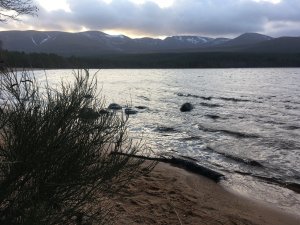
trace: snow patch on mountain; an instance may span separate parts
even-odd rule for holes
[[[31,39],[34,45],[38,46],[38,45],[32,36]]]
[[[172,39],[180,42],[187,43],[195,45],[199,45],[200,44],[202,45],[207,43],[215,39],[211,38],[198,36],[171,36],[173,37],[169,37],[165,39],[166,41],[166,39],[170,40]]]
[[[35,46],[39,46],[45,43],[51,39],[53,38],[48,34],[47,35],[46,33],[47,37],[42,39],[43,40],[36,40],[32,35],[31,40],[32,42]]]
[[[198,44],[199,42],[200,41],[194,38],[188,38],[185,40],[193,44]]]
[[[51,36],[47,34],[46,33],[47,37],[48,38],[43,39],[40,43],[40,45],[44,44],[46,42],[51,39]]]
[[[174,39],[176,40],[183,41],[183,38],[180,36],[175,36]]]
[[[199,43],[203,44],[208,42],[213,39],[210,38],[202,37],[195,36],[197,37],[190,37],[186,39],[187,41],[192,43],[195,44],[199,44]]]
[[[111,35],[107,34],[106,37],[111,38],[122,38],[122,39],[126,37],[123,35]]]

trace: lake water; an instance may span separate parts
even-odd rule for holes
[[[299,189],[300,181],[300,68],[289,69],[155,69],[143,70],[139,69],[101,70],[97,72],[98,85],[105,97],[107,106],[113,102],[126,106],[146,106],[146,109],[140,109],[138,114],[130,116],[130,132],[133,137],[142,137],[156,153],[169,152],[194,158],[202,165],[226,174],[227,179],[222,182],[226,187],[257,199],[273,203],[284,209],[298,213],[300,212],[300,195],[290,189]],[[56,82],[62,79],[72,79],[72,70],[51,70],[46,72],[49,82]],[[184,113],[179,110],[181,105],[186,102],[194,104],[194,110]],[[36,71],[37,76],[43,76],[45,71]],[[89,72],[95,73],[96,69]]]

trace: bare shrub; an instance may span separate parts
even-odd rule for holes
[[[88,70],[82,70],[75,73],[75,80],[73,84],[62,83],[59,89],[54,89],[46,85],[43,89],[30,73],[26,72],[16,72],[9,70],[4,70],[0,76],[0,118],[0,224],[109,224],[113,220],[108,216],[110,209],[109,196],[115,193],[133,178],[150,171],[154,167],[154,163],[143,164],[144,160],[114,153],[139,154],[148,154],[148,150],[139,143],[135,144],[127,137],[127,117],[103,109],[102,100],[98,98],[95,76],[90,76]]]
[[[18,17],[24,15],[29,15],[33,16],[37,14],[38,8],[34,5],[32,0],[0,0],[0,22],[8,22],[6,21],[10,19],[14,20],[18,20]]]

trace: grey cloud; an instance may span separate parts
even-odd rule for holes
[[[26,17],[24,22],[33,25],[36,29],[63,30],[79,30],[83,27],[94,30],[98,30],[115,29],[148,35],[154,35],[194,34],[218,36],[236,35],[246,32],[258,32],[280,36],[288,32],[294,35],[300,36],[300,28],[297,26],[300,22],[300,0],[283,0],[278,4],[273,4],[266,2],[256,2],[252,0],[175,0],[173,5],[167,8],[161,8],[152,2],[138,5],[133,3],[128,0],[113,0],[110,4],[97,0],[68,0],[71,11],[70,13],[63,11],[54,11],[48,12],[41,9],[38,18],[34,18]]]
[[[270,35],[275,37],[280,36],[298,36],[300,37],[299,29],[300,25],[300,22],[281,21],[275,21],[277,22],[273,22],[268,25],[268,30]]]

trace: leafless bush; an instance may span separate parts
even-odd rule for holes
[[[127,156],[123,154],[112,154],[112,152],[131,154],[143,153],[147,155],[147,149],[140,144],[135,144],[127,137],[127,117],[111,112],[102,109],[102,101],[97,97],[95,76],[90,76],[87,70],[75,72],[75,80],[73,84],[62,83],[60,88],[56,89],[51,88],[47,84],[43,89],[29,72],[14,72],[10,70],[4,70],[0,76],[0,129],[0,224],[81,224],[85,222],[89,224],[107,224],[112,221],[108,216],[109,210],[109,196],[115,193],[133,178],[148,172],[153,168],[154,164],[143,164],[144,160]]]
[[[8,22],[6,21],[10,19],[14,20],[18,20],[18,17],[24,15],[30,15],[32,16],[37,14],[38,8],[34,5],[33,4],[32,0],[0,0],[0,22]]]

